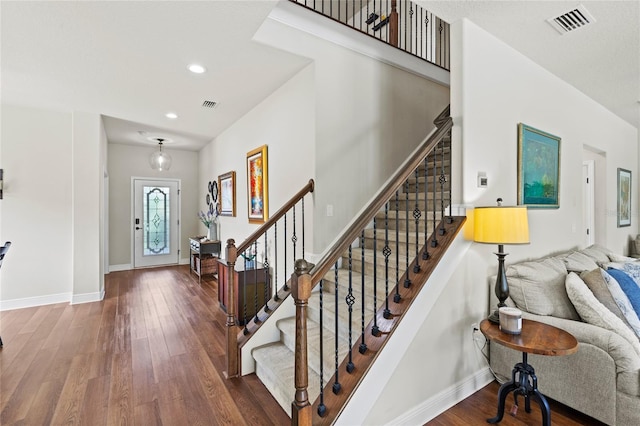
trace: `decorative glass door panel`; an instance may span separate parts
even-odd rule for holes
[[[178,227],[178,214],[179,182],[167,180],[155,181],[150,180],[134,179],[134,216],[133,221],[134,231],[134,267],[141,267],[174,264],[178,263],[179,258]]]
[[[162,255],[170,252],[170,241],[169,234],[171,225],[169,203],[170,195],[170,188],[166,187],[159,187],[143,186],[144,232],[144,243],[143,256],[149,256]]]

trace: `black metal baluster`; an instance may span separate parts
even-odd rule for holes
[[[419,48],[420,53],[419,56],[423,58],[424,50],[424,30],[421,24],[423,20],[423,8],[420,8],[420,18],[417,22],[417,27],[419,24],[420,30],[420,50]]]
[[[451,158],[452,154],[451,137],[451,130],[447,131],[448,145],[448,153],[447,158],[449,162],[448,185],[449,196],[448,194],[449,215],[447,221],[450,225],[454,221],[452,213],[452,182],[451,184],[452,175]]]
[[[296,258],[297,260],[297,249],[296,251],[297,246],[297,242],[298,238],[297,239],[296,220],[296,211],[295,204],[292,209],[293,215],[293,233],[291,238],[293,249],[293,256],[294,262]]]
[[[426,58],[428,61],[433,60],[433,47],[435,44],[433,41],[433,35],[431,31],[431,26],[432,26],[431,22],[433,19],[433,15],[430,11],[427,15],[427,35],[429,43],[427,45],[427,56]]]
[[[389,238],[388,234],[389,232],[388,221],[389,201],[385,205],[385,245],[383,249],[383,254],[385,258],[385,308],[383,312],[384,319],[391,319],[391,312],[390,312],[388,299],[389,293],[389,257],[391,253],[391,250],[389,246]]]
[[[365,340],[365,302],[366,298],[365,289],[365,274],[364,270],[365,258],[364,254],[365,238],[365,234],[363,229],[360,239],[361,255],[361,342],[359,346],[359,352],[362,354],[366,353],[367,347]]]
[[[387,20],[388,24],[384,27],[385,34],[385,38],[384,42],[389,43],[389,33],[390,23],[389,4],[389,0],[386,0],[386,12],[384,15]]]
[[[323,359],[324,355],[323,350],[323,284],[324,280],[322,278],[319,283],[319,339],[320,361],[320,400],[317,411],[319,416],[323,417],[326,413],[326,407],[324,403],[324,368]]]
[[[274,297],[274,301],[279,301],[280,299],[277,292],[277,288],[279,284],[278,279],[278,254],[277,246],[278,248],[277,229],[277,221],[274,225],[274,266],[275,264],[274,271],[275,276],[274,283],[274,293],[275,293]],[[284,290],[288,290],[287,286],[285,281]]]
[[[414,172],[415,184],[415,207],[413,213],[415,224],[415,235],[416,239],[415,248],[415,261],[413,269],[414,273],[420,272],[421,268],[419,262],[419,246],[420,242],[419,237],[419,223],[422,213],[419,207],[419,172],[417,167]]]
[[[255,316],[254,321],[255,323],[259,323],[260,321],[258,317],[259,308],[258,305],[258,276],[257,253],[257,240],[251,244],[252,249],[249,256],[252,256],[252,260],[250,261],[250,265],[253,265],[253,271],[254,303],[254,312]]]
[[[399,303],[401,299],[399,291],[399,285],[400,287],[399,278],[399,247],[400,243],[399,238],[399,192],[400,191],[396,190],[395,195],[395,207],[396,223],[395,232],[396,248],[395,271],[396,269],[395,284],[396,282],[395,289],[394,302]]]
[[[335,348],[334,352],[335,356],[335,374],[334,372],[335,379],[332,388],[335,395],[341,390],[341,385],[339,382],[339,332],[338,324],[339,322],[339,282],[338,271],[339,267],[337,261],[334,266],[335,270],[334,276],[335,278],[335,302],[334,325],[334,332]]]
[[[345,299],[346,303],[347,303],[349,316],[348,333],[349,360],[346,367],[346,371],[349,373],[353,372],[354,368],[352,348],[352,321],[353,305],[355,302],[355,297],[353,296],[352,277],[352,247],[350,244],[348,253],[349,253],[348,293]]]
[[[250,333],[247,327],[248,319],[247,320],[248,315],[247,304],[246,278],[246,274],[247,273],[243,274],[244,278],[242,283],[243,299],[243,334],[246,335]],[[247,259],[246,255],[247,249],[242,253],[243,259],[244,271],[248,270],[247,269]],[[229,302],[232,303],[234,302]]]
[[[268,314],[271,310],[268,305],[270,299],[269,295],[271,294],[270,283],[269,258],[268,260],[268,243],[267,245],[268,235],[266,230],[264,236],[264,255],[263,266],[265,275],[264,294],[265,299],[264,312]]]
[[[439,27],[439,32],[440,38],[439,36],[440,49],[440,53],[439,58],[438,65],[442,65],[443,61],[443,50],[444,52],[443,45],[443,33],[442,35],[443,29],[442,20],[439,19],[440,22]]]
[[[287,260],[288,262],[287,253],[287,215],[285,212],[284,217],[284,269],[285,283],[284,288],[285,290],[289,290],[289,288],[287,284],[287,276],[288,278],[287,269]]]
[[[409,33],[409,39],[410,41],[409,52],[414,53],[413,32],[413,23],[414,19],[413,18],[414,12],[413,7],[413,3],[412,4],[411,2],[409,14],[410,18],[409,26],[410,24]]]
[[[430,258],[430,254],[428,248],[429,247],[428,240],[428,223],[429,225],[427,204],[428,196],[428,154],[424,161],[424,208],[424,213],[425,217],[424,224],[424,251],[422,257],[423,260],[426,260]]]
[[[407,17],[408,15],[405,11],[404,16],[404,45],[403,49],[408,52],[407,47],[407,39],[408,41],[407,34],[407,27],[408,29],[407,21]],[[408,0],[405,0],[404,4],[404,8],[406,11],[406,1]]]
[[[444,193],[444,187],[447,181],[445,163],[445,150],[443,140],[438,144],[441,148],[441,173],[439,178],[440,188],[440,194],[441,216],[441,226],[439,230],[439,235],[445,235],[446,231],[445,224],[446,217],[445,213],[445,209],[444,202],[445,204]]]
[[[410,252],[409,243],[409,221],[410,223],[409,214],[409,193],[410,191],[408,179],[404,182],[405,198],[405,237],[406,239],[405,244],[405,248],[406,252],[405,255],[406,267],[406,271],[404,285],[405,288],[409,288],[411,284],[410,276],[409,271],[409,250]]]
[[[373,222],[373,310],[374,314],[373,319],[373,324],[371,334],[377,337],[381,334],[377,322],[377,317],[375,314],[377,311],[377,219],[378,218],[374,217]]]
[[[438,243],[437,238],[437,218],[436,211],[437,213],[436,201],[435,196],[437,192],[436,186],[437,182],[436,175],[437,177],[437,164],[436,160],[437,156],[435,152],[433,154],[433,193],[431,194],[432,198],[433,208],[433,230],[431,243],[431,247],[437,247]]]
[[[305,215],[304,202],[304,198],[302,198],[301,201],[301,209],[302,229],[301,227],[302,235],[302,258],[306,260],[305,253]]]

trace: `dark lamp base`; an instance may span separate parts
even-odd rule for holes
[[[494,311],[488,318],[489,321],[495,324],[499,324],[500,323],[499,314],[498,310],[494,310]]]

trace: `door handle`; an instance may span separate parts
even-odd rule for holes
[[[135,229],[137,230],[140,230],[141,228],[137,226],[136,227]]]

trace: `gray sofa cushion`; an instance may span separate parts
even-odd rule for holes
[[[572,271],[580,273],[584,271],[589,271],[594,269],[598,267],[598,264],[590,257],[585,254],[578,251],[574,251],[564,255],[558,256],[560,258],[564,261],[567,271]]]
[[[580,250],[580,252],[588,256],[594,260],[597,264],[601,265],[610,261],[609,256],[612,252],[612,251],[601,246],[595,244],[584,249]]]
[[[567,270],[563,261],[554,257],[524,262],[508,266],[506,272],[511,298],[518,308],[539,315],[551,315],[556,317],[576,320],[580,319],[567,295],[565,287],[565,281]]]

